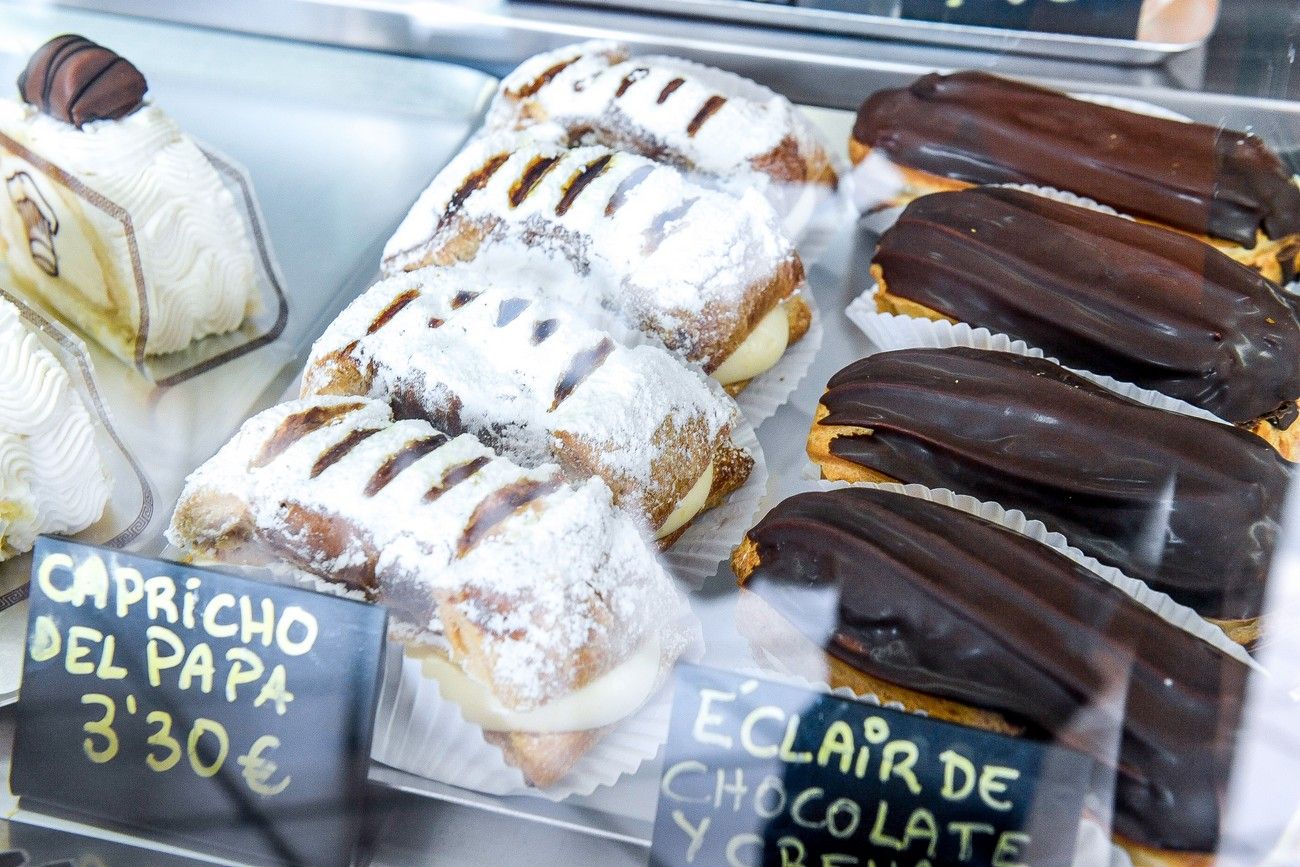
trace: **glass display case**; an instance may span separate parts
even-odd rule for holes
[[[1291,493],[1300,388],[1300,11],[1294,3],[836,3],[436,0],[77,0],[1,4],[0,152],[0,712],[0,863],[715,864],[1191,865],[1300,863],[1300,644],[1300,522]]]

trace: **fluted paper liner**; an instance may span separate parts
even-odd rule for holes
[[[1234,642],[1220,629],[1199,616],[1195,611],[1113,567],[1105,565],[1071,545],[1066,536],[1052,530],[1040,521],[1027,518],[1022,511],[1007,508],[996,502],[984,501],[943,488],[929,488],[920,484],[874,483],[852,483],[840,481],[817,480],[803,482],[786,496],[802,491],[827,491],[850,487],[870,487],[919,498],[971,514],[1040,542],[1088,569],[1106,582],[1115,586],[1171,624],[1207,642],[1256,671],[1264,670],[1239,644]]]
[[[288,322],[288,306],[280,270],[273,253],[262,213],[247,171],[236,162],[201,142],[194,142],[230,193],[244,225],[254,260],[254,276],[262,308],[232,332],[198,339],[182,350],[161,355],[145,355],[153,312],[148,304],[147,278],[136,237],[134,215],[95,189],[94,179],[78,177],[0,132],[0,157],[9,176],[22,175],[34,188],[34,195],[46,198],[56,188],[91,212],[122,227],[122,241],[103,254],[126,263],[137,310],[134,338],[125,339],[101,322],[97,314],[89,310],[61,310],[34,288],[25,285],[24,293],[36,296],[43,308],[56,312],[62,319],[73,319],[76,328],[119,359],[134,366],[147,380],[161,386],[175,385],[241,357],[276,340]],[[54,252],[32,249],[33,266],[54,277],[59,275],[57,260],[47,263],[43,257]]]
[[[521,771],[507,764],[500,749],[486,741],[479,726],[464,719],[457,705],[442,699],[437,681],[424,676],[420,660],[409,655],[402,646],[390,642],[381,689],[372,750],[372,759],[422,777],[493,795],[531,795],[557,802],[576,795],[588,795],[603,785],[611,785],[625,774],[635,773],[642,763],[655,757],[666,739],[671,709],[671,688],[661,683],[647,703],[636,713],[612,726],[589,751],[582,755],[564,778],[545,790],[528,786]]]

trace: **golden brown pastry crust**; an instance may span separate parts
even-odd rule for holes
[[[571,769],[575,763],[603,737],[608,729],[598,729],[573,732],[549,733],[515,732],[484,732],[485,740],[501,749],[507,763],[521,770],[529,784],[538,788],[546,788],[560,781]]]
[[[816,409],[806,448],[808,456],[821,468],[821,478],[834,481],[882,483],[897,482],[897,480],[866,467],[839,457],[831,453],[830,443],[838,436],[856,436],[872,434],[872,429],[847,426],[828,426],[819,424],[829,414],[829,410],[820,402]]]
[[[956,323],[956,320],[917,302],[890,293],[881,266],[877,264],[871,264],[871,273],[878,288],[875,297],[876,308],[879,312],[930,320]],[[1300,457],[1300,414],[1286,429],[1280,429],[1264,418],[1241,426],[1270,444],[1281,456],[1290,461],[1297,461]],[[1295,402],[1300,408],[1300,398]]]
[[[1186,231],[1151,220],[1136,218],[1140,222],[1155,225],[1185,234],[1211,246],[1238,262],[1255,270],[1265,277],[1279,283],[1283,281],[1284,271],[1294,274],[1300,271],[1300,235],[1292,235],[1270,240],[1261,230],[1258,234],[1255,247],[1249,248],[1235,242]],[[881,204],[881,208],[902,207],[914,199],[931,193],[966,189],[976,185],[948,178],[894,163],[904,180],[904,188],[895,198]],[[868,157],[874,149],[850,137],[849,147],[850,157],[855,165]]]
[[[1134,842],[1118,834],[1113,836],[1113,842],[1126,852],[1135,867],[1212,867],[1216,861],[1216,856],[1212,854],[1169,850],[1160,850]]]

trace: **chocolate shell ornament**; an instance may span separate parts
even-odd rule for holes
[[[123,118],[141,107],[147,88],[146,80],[136,67],[115,52],[78,35],[63,35],[50,40],[35,52],[17,82],[22,99],[50,116],[80,128],[93,121]]]

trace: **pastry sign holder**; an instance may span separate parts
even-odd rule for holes
[[[259,862],[347,865],[359,835],[387,613],[383,608],[341,598],[42,536],[35,549],[24,676],[17,713],[11,787],[25,809],[87,821],[174,843]]]
[[[1019,864],[1071,865],[1093,760],[1067,748],[999,735],[810,689],[692,665],[678,667],[673,714],[660,785],[651,861],[657,867],[696,865],[801,865],[805,867],[858,864],[959,865],[1006,867]]]

